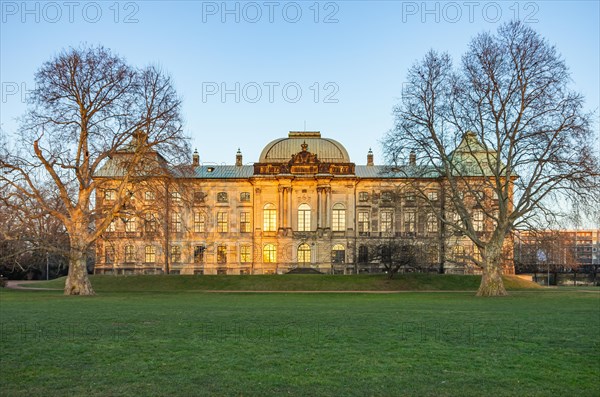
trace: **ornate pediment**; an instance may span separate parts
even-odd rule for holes
[[[255,163],[254,167],[255,175],[295,174],[297,175],[318,174],[328,174],[347,175],[355,172],[353,163],[334,163],[322,162],[318,159],[317,154],[312,153],[308,150],[308,146],[305,142],[301,144],[301,151],[292,155],[291,160],[286,163],[273,164],[267,163]]]
[[[320,162],[317,157],[317,155],[312,153],[308,151],[308,146],[305,141],[301,146],[301,151],[293,155],[291,159],[288,164],[290,173],[295,174],[313,174],[319,172],[319,166]]]

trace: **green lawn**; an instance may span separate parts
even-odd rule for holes
[[[98,275],[90,277],[93,286],[98,292],[169,291],[194,290],[265,291],[406,291],[413,290],[458,291],[477,291],[482,277],[478,276],[449,275],[410,273],[397,275],[391,280],[381,275],[267,275],[233,276],[221,275],[199,276],[157,275],[139,276],[105,276]],[[505,287],[510,290],[537,289],[541,288],[538,284],[526,281],[515,276],[504,276]],[[38,283],[34,286],[44,288],[63,288],[65,279],[61,278],[52,281]]]
[[[600,396],[600,292],[555,290],[513,291],[508,298],[477,298],[470,292],[379,294],[209,293],[188,288],[175,291],[125,292],[102,287],[106,279],[95,279],[97,297],[64,297],[61,291],[32,291],[0,290],[0,396],[195,396],[200,395],[273,396],[292,395],[357,396]]]

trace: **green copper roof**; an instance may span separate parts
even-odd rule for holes
[[[290,131],[287,139],[283,138],[277,139],[267,144],[261,153],[259,160],[260,163],[277,163],[288,162],[293,155],[302,151],[302,144],[306,143],[308,152],[316,154],[318,159],[322,162],[343,163],[350,163],[350,159],[348,153],[342,144],[332,139],[326,138],[321,138],[320,132],[298,132]]]

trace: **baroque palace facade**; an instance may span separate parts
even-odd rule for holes
[[[418,248],[418,267],[448,273],[478,273],[480,269],[471,260],[477,253],[468,238],[445,231],[444,225],[427,208],[444,206],[444,180],[434,173],[417,173],[411,178],[409,168],[418,169],[413,154],[403,172],[374,164],[372,151],[368,152],[366,165],[354,165],[341,143],[322,137],[320,132],[290,132],[288,137],[275,140],[266,145],[257,163],[243,166],[240,150],[236,155],[235,165],[208,165],[200,163],[197,151],[193,154],[193,163],[189,170],[180,171],[170,182],[145,181],[132,188],[130,201],[97,242],[95,274],[280,274],[292,271],[349,274],[383,271],[381,247],[399,242]],[[104,182],[96,197],[99,212],[114,200],[116,192],[110,188],[110,182],[119,176],[110,160],[95,177]],[[505,273],[513,273],[512,258],[506,257]],[[483,232],[492,225],[481,216],[480,228]],[[415,183],[428,200],[423,200],[414,191]],[[162,157],[155,153],[160,162]]]

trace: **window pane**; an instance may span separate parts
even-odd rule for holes
[[[205,216],[204,214],[199,212],[195,212],[194,215],[194,232],[198,233],[202,233],[205,232]]]
[[[382,212],[381,215],[381,220],[380,231],[383,232],[392,232],[392,213],[390,212]]]
[[[154,263],[156,260],[156,248],[153,246],[146,246],[145,249],[145,262],[148,263]]]
[[[174,232],[180,232],[182,231],[182,227],[181,214],[179,213],[172,213],[171,216],[171,231]]]
[[[408,211],[404,213],[404,231],[407,233],[414,233],[416,228],[416,213],[413,211]]]
[[[137,228],[137,226],[135,218],[130,218],[126,220],[125,227],[125,231],[128,232],[135,232]]]
[[[359,212],[358,215],[358,231],[364,233],[369,231],[369,213],[367,212]]]
[[[341,204],[336,204],[333,209],[332,216],[332,231],[345,231],[346,225],[345,227],[346,214],[345,210]]]
[[[301,244],[298,248],[298,253],[297,251],[298,257],[298,263],[310,263],[311,261],[311,250],[309,245],[307,244]]]
[[[241,212],[240,215],[240,232],[245,233],[247,233],[251,231],[250,218],[250,212]]]
[[[228,213],[226,212],[218,212],[217,215],[217,231],[220,232],[227,232],[228,230]]]
[[[264,206],[263,213],[263,231],[276,231],[276,210],[273,204],[268,204]]]
[[[219,245],[217,248],[217,263],[222,264],[228,263],[227,262],[227,255],[226,246],[222,245]]]
[[[311,211],[310,207],[306,204],[301,204],[298,209],[298,231],[311,231]]]
[[[251,247],[248,245],[242,245],[240,248],[240,262],[245,263],[251,262]]]
[[[336,244],[332,249],[332,262],[335,263],[344,263],[345,261],[345,251],[344,247],[340,244]]]
[[[276,247],[272,244],[268,244],[264,246],[263,251],[263,262],[268,263],[275,263],[276,261]]]
[[[204,263],[204,255],[206,247],[204,245],[194,246],[194,263]]]

